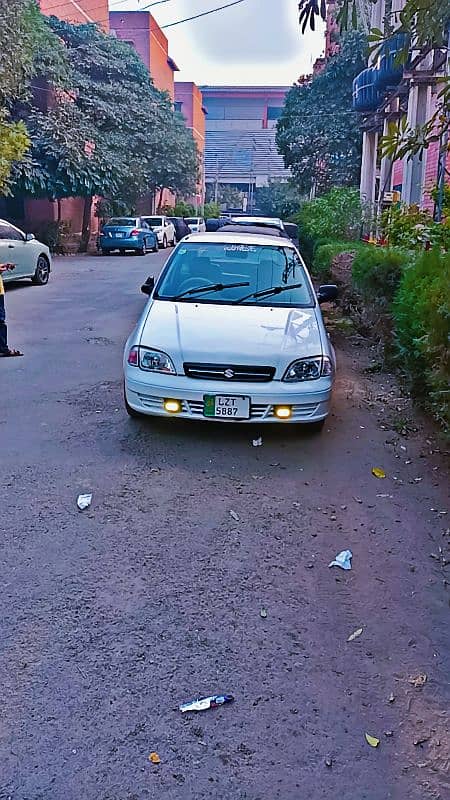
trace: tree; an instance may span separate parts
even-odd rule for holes
[[[258,187],[255,193],[255,204],[258,209],[263,215],[271,217],[277,217],[285,220],[289,218],[298,211],[303,198],[297,188],[289,183],[274,180],[270,182],[268,186]]]
[[[284,159],[286,167],[291,168],[294,181],[301,192],[322,193],[332,185],[355,186],[359,178],[362,135],[359,126],[359,115],[351,110],[353,78],[365,67],[365,38],[360,32],[351,32],[343,38],[340,51],[329,60],[323,72],[313,77],[310,82],[294,86],[287,94],[283,111],[277,127],[277,146]]]
[[[372,43],[374,51],[378,51],[394,31],[406,34],[404,47],[400,59],[407,61],[410,42],[414,41],[414,50],[424,52],[441,47],[446,47],[449,41],[450,15],[448,0],[406,0],[400,12],[389,12],[388,4],[384,26],[384,30],[372,29],[369,39]],[[404,122],[394,124],[388,136],[381,138],[381,152],[393,160],[402,159],[422,152],[434,141],[445,141],[445,136],[448,130],[450,115],[450,75],[441,78],[435,113],[422,125],[412,129]],[[309,21],[311,29],[315,29],[315,20],[319,17],[326,19],[326,0],[299,0],[299,21],[304,34]],[[339,0],[339,8],[338,21],[343,31],[350,27],[357,28],[361,12],[359,0]],[[378,0],[370,0],[374,5]]]

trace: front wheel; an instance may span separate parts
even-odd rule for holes
[[[167,243],[167,238],[164,234],[163,240],[163,244],[162,245],[163,249],[166,249],[167,247],[168,241]]]
[[[127,400],[126,395],[125,386],[124,389],[124,402],[126,411],[129,416],[134,419],[142,419],[148,415],[146,415],[141,413],[130,406]]]
[[[32,281],[35,285],[44,285],[48,283],[50,272],[50,264],[45,256],[39,256],[35,272]]]
[[[158,246],[158,242],[157,238],[155,238],[154,247],[153,245],[152,251],[153,253],[157,253],[159,248]]]

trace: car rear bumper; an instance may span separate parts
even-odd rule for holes
[[[319,422],[327,417],[330,407],[332,384],[328,378],[323,378],[309,384],[295,385],[274,381],[262,384],[234,383],[225,383],[221,381],[200,381],[182,376],[167,377],[160,375],[146,375],[134,368],[127,365],[125,372],[125,390],[127,402],[135,411],[153,416],[172,417],[209,422],[242,423],[306,423]],[[250,398],[250,418],[237,420],[220,417],[204,417],[204,395],[246,396]],[[168,399],[181,401],[182,411],[175,415],[165,410],[163,402]],[[274,413],[275,406],[290,406],[292,414],[288,420],[279,420]]]

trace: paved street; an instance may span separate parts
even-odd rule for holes
[[[145,276],[159,272],[165,255],[57,258],[48,287],[17,286],[6,291],[11,346],[22,348],[26,357],[0,362],[1,409],[0,668],[2,691],[0,734],[0,800],[333,800],[444,800],[450,796],[448,719],[450,650],[448,636],[449,593],[439,549],[447,544],[447,484],[435,437],[422,428],[402,437],[395,382],[388,376],[363,374],[371,353],[356,337],[338,338],[339,378],[332,415],[320,436],[287,426],[262,430],[263,447],[251,447],[256,428],[130,420],[123,409],[121,360],[124,341],[146,301],[138,289]],[[197,715],[180,715],[178,704],[201,695],[233,692],[235,703]],[[339,551],[349,548],[353,551],[353,569],[347,572],[327,566]],[[79,514],[75,500],[81,492],[93,492],[92,508]],[[377,749],[366,744],[365,733],[381,739]],[[375,465],[386,470],[384,481],[370,474]],[[153,750],[162,758],[157,766],[147,760]],[[428,676],[423,687],[412,682],[420,675]],[[363,633],[348,643],[348,636],[361,627]]]

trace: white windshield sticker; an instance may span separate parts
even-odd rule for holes
[[[233,244],[224,246],[224,252],[256,252],[257,248],[253,246],[249,245],[241,244]]]

